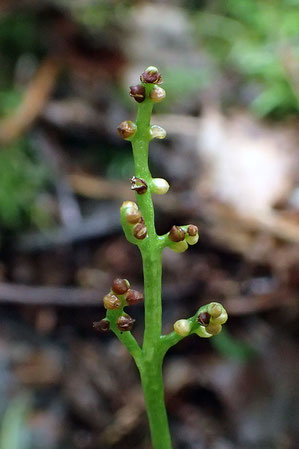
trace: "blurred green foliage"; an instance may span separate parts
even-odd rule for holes
[[[30,147],[29,140],[26,136],[5,146],[0,146],[0,226],[11,229],[15,229],[32,225],[40,227],[49,222],[49,215],[38,203],[38,194],[47,182],[47,173],[45,167],[35,156]],[[38,37],[38,22],[36,16],[30,13],[19,12],[12,14],[4,14],[0,16],[0,61],[1,65],[0,78],[0,118],[6,117],[13,113],[21,102],[23,93],[22,87],[16,84],[14,75],[18,59],[25,54],[30,54],[37,58],[41,55],[41,41]]]
[[[90,31],[94,31],[97,33],[102,29],[118,24],[122,24],[126,16],[129,12],[129,9],[133,4],[132,0],[126,0],[121,2],[110,0],[111,1],[103,0],[86,0],[82,2],[81,0],[72,0],[72,3],[68,0],[54,0],[58,7],[62,7],[68,9],[77,22],[85,26]]]
[[[37,36],[36,19],[34,15],[22,13],[16,13],[12,14],[0,15],[0,50],[2,55],[9,56],[9,55],[14,58],[25,52],[31,51],[35,48],[38,41]]]
[[[13,112],[16,108],[21,102],[22,97],[22,93],[19,89],[13,88],[9,89],[7,89],[0,91],[0,117],[5,116]]]
[[[241,362],[245,362],[252,358],[257,354],[253,347],[246,343],[233,337],[227,330],[228,329],[223,328],[221,334],[213,337],[210,341],[212,346],[222,355],[227,358]]]
[[[26,421],[31,410],[31,399],[29,395],[25,394],[20,394],[20,395],[11,400],[2,418],[0,428],[0,445],[1,449],[29,449],[32,447],[30,443],[30,436],[26,425]]]
[[[0,225],[12,229],[23,227],[21,226],[32,224],[39,227],[44,225],[49,222],[49,217],[44,209],[38,205],[38,193],[44,187],[47,178],[46,169],[35,158],[26,139],[21,139],[4,148],[0,148]]]
[[[39,39],[39,30],[37,18],[32,14],[19,12],[12,14],[6,14],[0,15],[0,62],[1,66],[0,77],[0,86],[2,89],[11,86],[13,90],[15,64],[19,57],[24,54],[34,54],[35,57],[40,56],[42,52],[41,45],[41,39]]]
[[[158,111],[166,111],[170,108],[174,109],[183,102],[195,95],[207,87],[213,78],[213,74],[209,67],[201,68],[194,68],[180,66],[170,68],[166,67],[161,70],[163,73],[163,87],[167,93],[165,101],[158,105]]]
[[[299,0],[228,0],[224,2],[211,2],[207,4],[204,10],[193,12],[196,36],[203,47],[210,53],[217,63],[220,70],[240,74],[240,83],[247,83],[247,90],[251,89],[250,105],[253,111],[260,116],[271,114],[281,116],[299,111],[299,85],[297,80],[299,67]]]

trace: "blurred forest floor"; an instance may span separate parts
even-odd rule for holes
[[[191,315],[200,305],[215,299],[222,302],[230,314],[227,331],[209,341],[189,337],[170,351],[165,364],[166,397],[175,449],[297,449],[299,434],[298,380],[299,212],[299,134],[298,130],[299,90],[299,4],[298,0],[205,2],[183,1],[174,2],[65,0],[1,0],[0,9],[0,305],[0,449],[151,449],[139,379],[130,357],[112,335],[97,335],[91,323],[105,315],[101,299],[107,292],[114,277],[125,277],[137,288],[142,289],[142,268],[138,251],[124,240],[119,221],[120,202],[133,198],[128,181],[134,170],[129,144],[119,140],[114,129],[124,119],[134,119],[136,109],[127,92],[127,86],[138,82],[138,76],[147,65],[157,65],[162,73],[167,100],[156,107],[153,122],[167,129],[167,139],[152,143],[150,158],[153,176],[165,177],[172,187],[166,197],[155,199],[157,232],[166,233],[173,224],[195,223],[200,229],[200,243],[182,255],[166,251],[164,257],[163,292],[165,333],[171,330],[175,320]],[[135,338],[142,340],[142,307],[135,307]]]

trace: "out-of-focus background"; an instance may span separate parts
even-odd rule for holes
[[[173,224],[195,223],[200,229],[200,243],[183,254],[165,252],[163,284],[164,331],[170,331],[175,320],[192,315],[201,304],[218,299],[227,307],[230,317],[224,333],[210,340],[188,337],[169,352],[165,364],[166,399],[175,449],[297,449],[299,436],[299,367],[298,344],[299,247],[299,0],[158,1],[44,0],[2,0],[0,6],[0,413],[0,449],[151,449],[138,374],[129,356],[113,335],[96,335],[91,324],[105,315],[101,300],[116,276],[127,277],[135,288],[142,289],[142,267],[137,249],[125,241],[119,222],[119,206],[123,200],[133,198],[127,181],[134,173],[130,146],[116,135],[115,128],[122,120],[135,118],[136,104],[128,95],[128,86],[138,83],[140,73],[150,64],[160,67],[168,99],[156,106],[153,121],[168,130],[167,139],[151,144],[150,164],[154,176],[166,178],[172,186],[167,196],[155,199],[158,233],[167,232]],[[134,309],[136,339],[142,340],[143,306]]]

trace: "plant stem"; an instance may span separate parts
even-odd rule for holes
[[[162,373],[162,359],[152,362],[144,363],[141,373],[141,379],[149,422],[151,433],[153,448],[156,449],[172,449],[172,446],[164,398],[164,393]]]
[[[135,176],[142,178],[146,182],[149,187],[146,193],[140,195],[136,194],[137,203],[143,215],[148,231],[147,245],[151,245],[156,238],[156,234],[154,220],[154,208],[150,191],[150,186],[152,179],[148,164],[148,147],[150,139],[150,120],[153,106],[151,100],[147,99],[139,105],[138,112],[136,120],[137,130],[132,141],[133,154],[135,169]]]
[[[116,310],[107,310],[107,317],[110,322],[111,329],[122,343],[125,345],[128,351],[134,359],[138,369],[141,365],[142,352],[137,342],[131,333],[132,332],[122,332],[118,330],[116,323],[118,317],[122,314],[123,308]]]
[[[143,195],[136,194],[136,199],[144,219],[148,234],[146,238],[138,243],[142,256],[144,279],[145,317],[145,327],[142,351],[142,358],[141,367],[139,367],[146,406],[154,449],[172,449],[164,397],[162,370],[163,355],[159,344],[162,328],[162,311],[161,288],[162,267],[161,244],[155,230],[154,213],[154,208],[151,195],[151,189],[152,177],[148,165],[148,147],[150,139],[150,119],[153,106],[149,97],[139,105],[136,122],[137,130],[132,141],[135,169],[135,176],[143,179],[147,183],[148,189]],[[151,85],[145,88],[150,91]]]
[[[221,332],[222,325],[227,321],[227,313],[221,304],[213,302],[199,308],[195,315],[187,319],[180,319],[174,323],[174,331],[162,336],[162,301],[161,294],[162,272],[162,251],[166,246],[177,252],[182,252],[198,241],[198,229],[195,225],[174,226],[167,234],[160,236],[156,234],[152,193],[163,194],[167,192],[169,187],[167,181],[157,178],[152,178],[148,163],[148,148],[150,140],[154,137],[164,138],[167,133],[160,127],[151,127],[150,120],[154,102],[160,102],[165,96],[165,91],[152,83],[161,83],[161,76],[155,67],[149,66],[141,76],[142,85],[130,86],[130,94],[138,103],[138,112],[135,124],[130,121],[124,121],[118,126],[118,131],[121,137],[132,142],[135,170],[135,175],[132,179],[132,187],[136,192],[136,199],[138,206],[130,201],[124,202],[121,208],[121,221],[124,232],[128,241],[138,246],[141,253],[144,277],[144,290],[145,326],[142,349],[138,344],[131,332],[120,325],[123,320],[128,321],[131,317],[122,316],[124,307],[130,304],[129,290],[119,296],[122,306],[107,312],[110,328],[124,344],[133,357],[139,370],[151,433],[153,449],[172,449],[172,445],[165,404],[162,366],[164,357],[169,348],[188,335],[194,333],[203,338],[208,338]],[[108,325],[104,322],[103,330]]]

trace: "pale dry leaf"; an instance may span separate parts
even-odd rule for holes
[[[257,121],[246,113],[239,113],[226,117],[216,110],[208,110],[200,121],[198,136],[198,149],[205,168],[204,175],[199,181],[199,190],[206,196],[214,198],[233,207],[240,215],[248,217],[256,217],[269,214],[276,203],[286,198],[292,189],[294,184],[296,164],[296,141],[293,133],[289,128],[285,127],[270,125]]]

